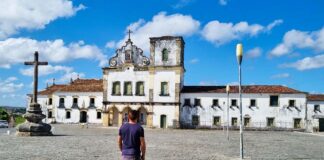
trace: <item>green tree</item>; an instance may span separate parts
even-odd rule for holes
[[[0,109],[0,119],[3,120],[7,120],[8,122],[9,116],[9,115],[5,109],[1,108]]]

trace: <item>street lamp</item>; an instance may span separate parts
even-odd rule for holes
[[[237,44],[236,49],[236,54],[239,67],[239,93],[240,107],[239,105],[240,111],[240,158],[243,159],[244,157],[244,155],[243,150],[244,152],[243,143],[243,126],[242,109],[242,101],[241,84],[241,65],[243,57],[243,48],[242,44]]]
[[[229,96],[230,86],[228,85],[226,86],[227,100],[227,139],[229,142]]]

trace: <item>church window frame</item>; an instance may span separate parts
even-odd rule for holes
[[[195,126],[199,126],[200,122],[200,116],[198,115],[192,115],[192,125]]]
[[[273,117],[268,117],[266,118],[267,126],[268,127],[275,127],[275,118]]]
[[[48,105],[52,105],[53,104],[53,100],[54,99],[50,98],[49,98],[48,102],[49,100]]]
[[[59,100],[59,104],[58,108],[65,108],[65,98],[64,97],[60,97]]]
[[[295,107],[296,105],[296,101],[292,99],[288,100],[288,106],[291,107]]]
[[[113,82],[113,83],[112,87],[113,85],[112,90],[112,95],[121,95],[121,92],[120,81],[117,81]]]
[[[270,95],[270,105],[268,106],[273,107],[278,107],[279,105],[279,96],[277,95]]]
[[[168,49],[164,48],[162,51],[162,60],[163,62],[167,62],[169,59],[169,53]]]
[[[78,98],[77,97],[73,97],[73,104],[78,105]]]
[[[232,117],[231,122],[231,126],[238,126],[238,118],[236,117]]]
[[[65,98],[61,97],[59,100],[59,104],[62,105],[66,104],[65,103]]]
[[[97,114],[96,118],[99,119],[103,118],[102,117],[102,112],[98,111]]]
[[[95,107],[95,98],[94,97],[90,97],[89,106],[91,107]]]
[[[231,99],[231,107],[237,107],[238,106],[237,103],[237,99]]]
[[[163,82],[161,82],[160,96],[169,96],[169,83],[165,81]]]
[[[48,113],[48,118],[53,118],[53,115],[51,110],[49,110]]]
[[[213,119],[213,125],[216,126],[221,126],[221,120],[220,116],[214,116]]]
[[[132,82],[130,81],[125,81],[124,84],[124,95],[127,96],[132,96]]]
[[[66,111],[66,119],[70,119],[71,117],[71,112],[70,111]]]
[[[145,95],[144,88],[145,90],[144,82],[142,81],[138,81],[140,82],[136,82],[136,95],[139,96],[144,96]]]
[[[321,112],[320,107],[320,105],[319,104],[315,104],[314,107],[314,112]]]

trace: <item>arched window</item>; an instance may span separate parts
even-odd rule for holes
[[[112,95],[120,95],[120,83],[118,80],[117,82],[113,82]]]
[[[144,82],[137,82],[136,85],[136,95],[140,96],[144,96]]]
[[[62,103],[64,106],[65,101],[64,103],[64,98],[60,98],[59,102],[61,106]]]
[[[168,61],[168,50],[164,48],[162,51],[162,61]]]
[[[61,97],[59,100],[59,108],[65,108],[65,99]]]

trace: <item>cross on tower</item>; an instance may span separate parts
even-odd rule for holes
[[[130,34],[133,33],[130,29],[129,29],[127,33],[128,33],[128,40],[130,40]]]
[[[25,65],[34,65],[34,82],[33,97],[33,101],[31,102],[36,103],[37,103],[37,96],[38,80],[38,66],[41,65],[48,65],[48,62],[39,62],[38,60],[39,56],[37,51],[35,51],[34,56],[34,61],[24,62]]]

